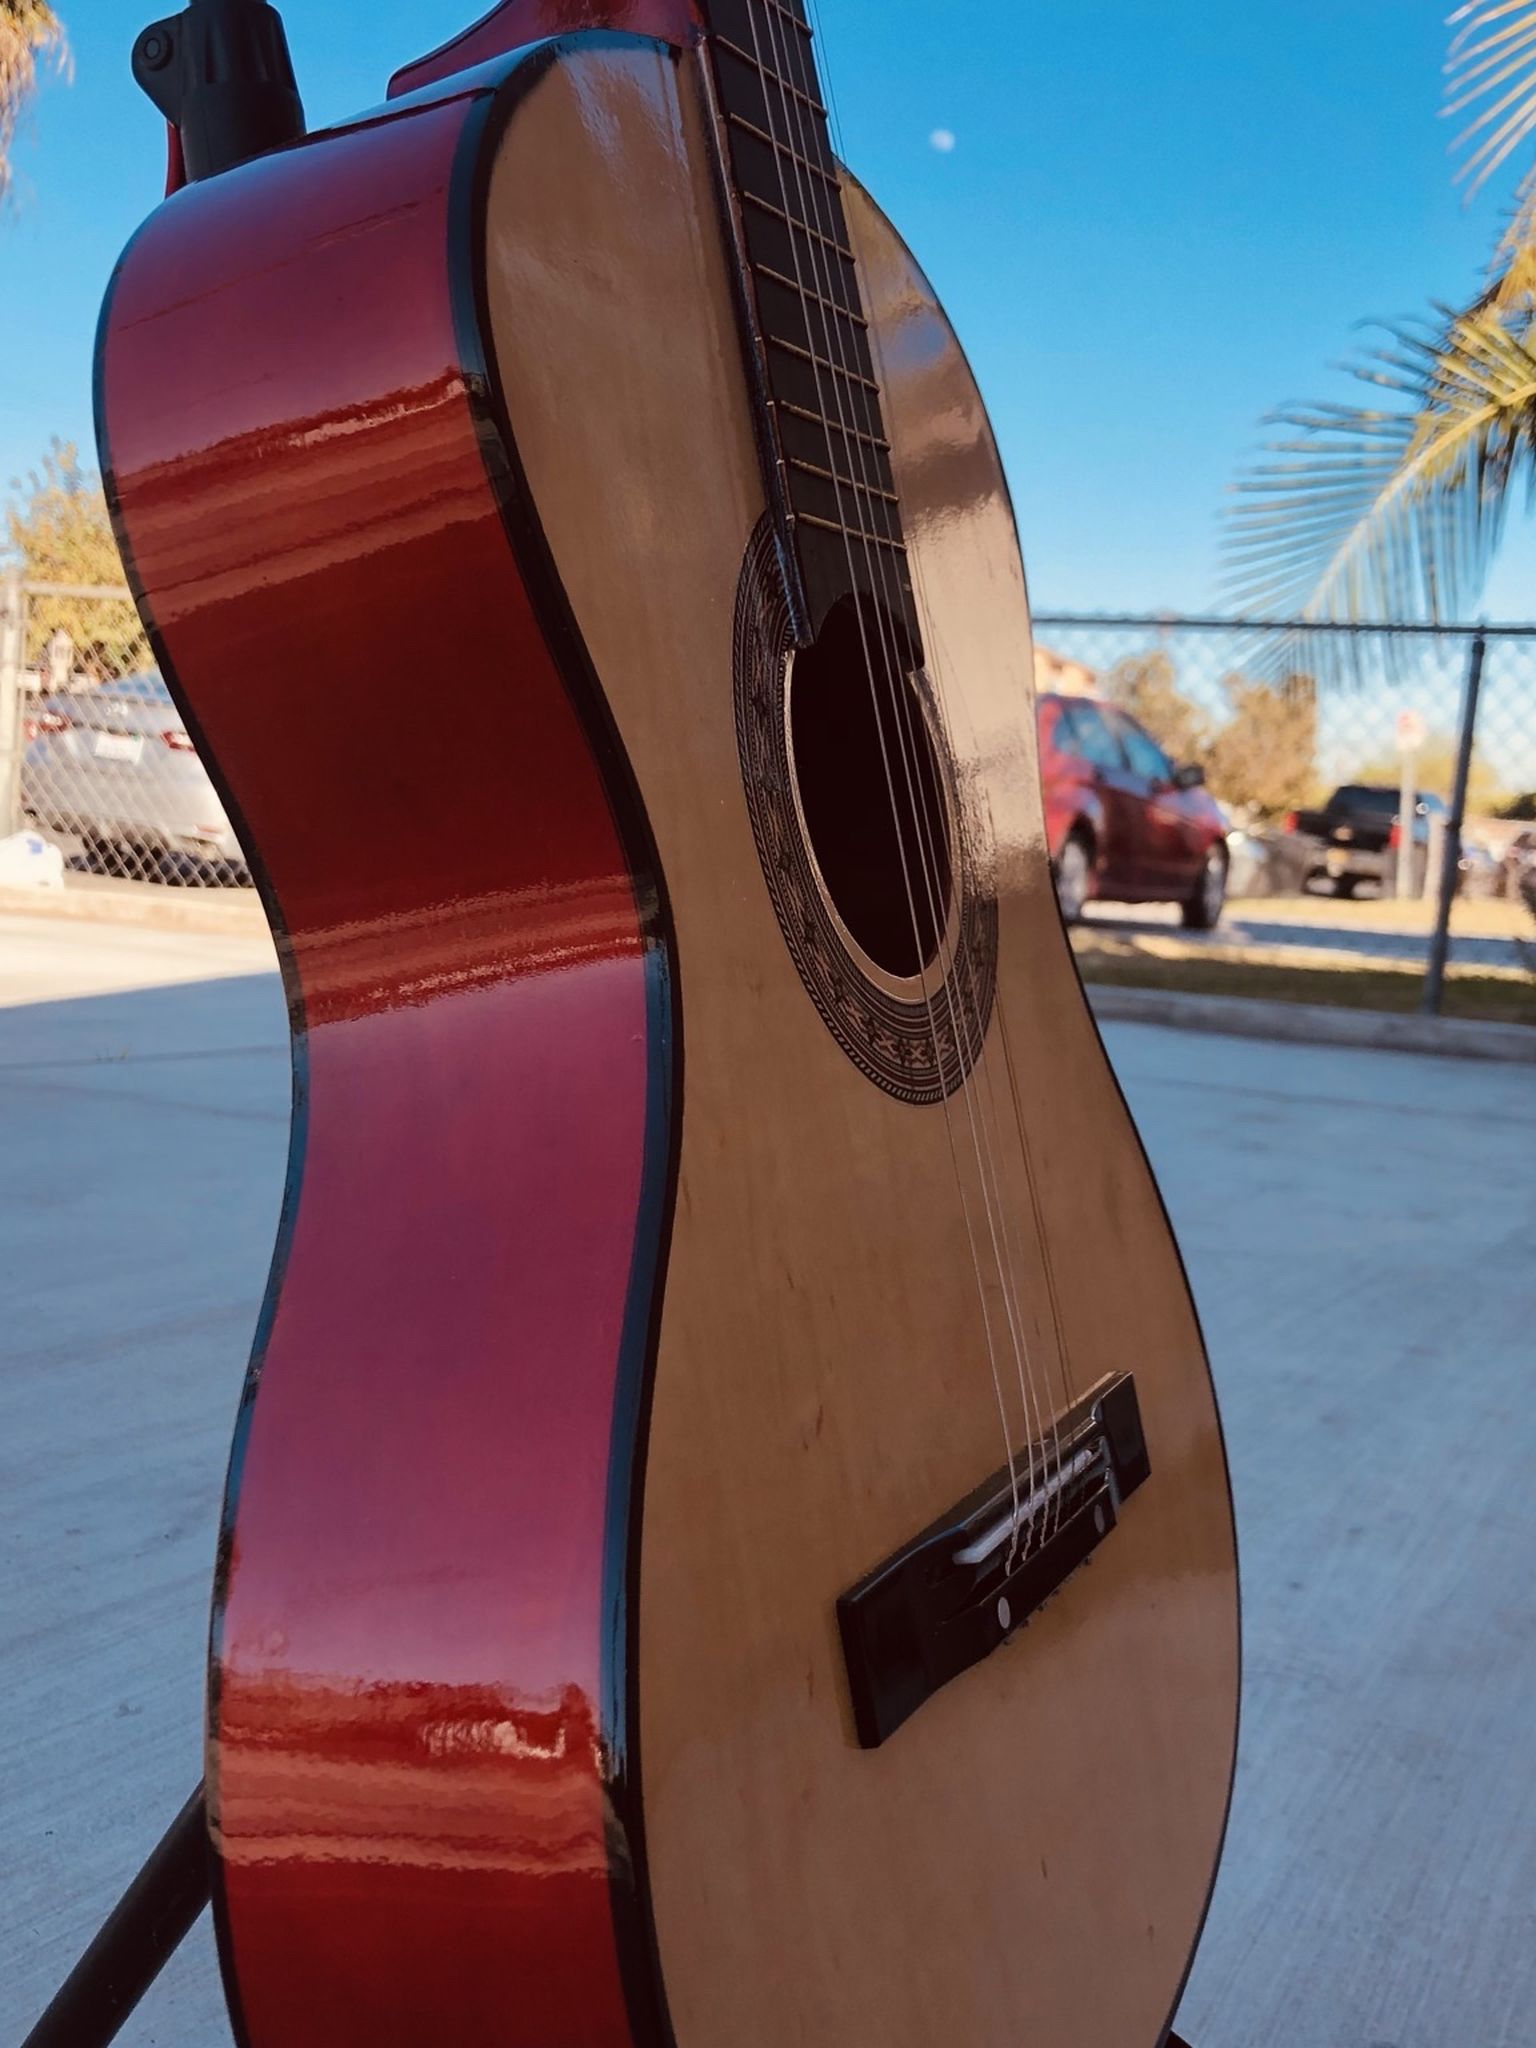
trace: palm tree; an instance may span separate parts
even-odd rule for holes
[[[1536,491],[1536,161],[1519,183],[1512,215],[1492,255],[1484,288],[1463,308],[1440,305],[1421,323],[1386,328],[1384,342],[1353,367],[1372,395],[1360,404],[1315,404],[1275,414],[1271,423],[1289,430],[1240,481],[1227,539],[1231,593],[1243,608],[1320,621],[1454,617],[1475,598],[1518,482]],[[1466,0],[1450,17],[1446,113],[1472,116],[1455,145],[1465,153],[1458,177],[1472,194],[1536,135],[1536,0]]]
[[[63,28],[53,8],[42,0],[0,0],[0,196],[4,195],[10,181],[9,153],[18,117],[35,88],[39,61],[51,61],[61,67],[67,63],[67,48]]]

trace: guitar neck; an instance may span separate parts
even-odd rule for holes
[[[917,640],[905,547],[874,361],[804,0],[707,0],[707,44],[721,173],[735,254],[769,498],[780,524],[788,564],[800,587],[790,593],[800,638],[809,638],[831,602],[852,588],[884,602]]]

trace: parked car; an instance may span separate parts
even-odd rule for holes
[[[1176,766],[1140,724],[1120,707],[1093,698],[1045,694],[1038,699],[1039,744],[1048,838],[1063,917],[1074,922],[1090,897],[1125,902],[1167,901],[1179,904],[1186,925],[1204,929],[1217,923],[1226,894],[1229,861],[1226,819],[1203,785],[1203,770],[1196,765]]]
[[[1532,917],[1536,920],[1536,829],[1526,829],[1517,834],[1505,854],[1505,893],[1524,902]]]
[[[1229,860],[1228,897],[1245,898],[1292,896],[1302,893],[1302,867],[1305,856],[1300,841],[1277,825],[1251,814],[1230,819],[1227,840]]]
[[[88,850],[156,858],[183,856],[223,865],[243,875],[243,856],[235,833],[161,676],[148,670],[88,689],[46,696],[28,716],[29,737],[22,770],[22,807],[47,831],[80,837]]]
[[[1505,878],[1503,860],[1482,839],[1463,835],[1460,847],[1456,887],[1458,893],[1470,899],[1494,900],[1504,892]],[[1431,890],[1437,888],[1438,877],[1430,877]]]
[[[1309,843],[1304,868],[1306,882],[1326,878],[1336,896],[1350,897],[1362,880],[1389,891],[1395,884],[1401,828],[1399,819],[1400,791],[1395,785],[1348,784],[1336,789],[1322,808],[1292,812],[1286,820],[1287,828]],[[1445,816],[1448,808],[1439,797],[1424,793],[1417,798],[1412,829],[1411,875],[1414,894],[1423,893],[1430,855],[1431,820]]]

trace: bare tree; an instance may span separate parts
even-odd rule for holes
[[[121,586],[123,571],[99,477],[81,465],[75,446],[56,439],[37,472],[12,487],[23,494],[6,504],[0,535],[27,580],[69,586]],[[151,659],[142,627],[132,603],[39,596],[29,607],[28,660],[39,661],[49,636],[62,628],[74,644],[78,666],[99,679],[141,669]]]
[[[0,197],[10,185],[10,152],[19,116],[36,89],[39,64],[51,63],[61,70],[68,67],[68,49],[62,24],[53,8],[42,0],[0,0]]]

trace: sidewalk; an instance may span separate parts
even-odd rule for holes
[[[1225,1864],[1179,2026],[1201,2048],[1526,2048],[1536,1990],[1536,1783],[1528,1759],[1536,1664],[1528,1561],[1536,1551],[1536,1422],[1528,1387],[1536,1312],[1536,1082],[1529,1070],[1112,1025],[1105,1034],[1179,1230],[1222,1394],[1243,1549],[1246,1657],[1242,1758]],[[0,1403],[0,1779],[7,1789],[0,1865],[0,2043],[16,2042],[197,1778],[206,1610],[224,1458],[273,1235],[286,1155],[289,1066],[280,988],[263,944],[158,933],[90,947],[0,923],[0,1296],[6,1311]],[[206,1918],[120,2038],[131,2048],[218,2048],[229,2041]]]

